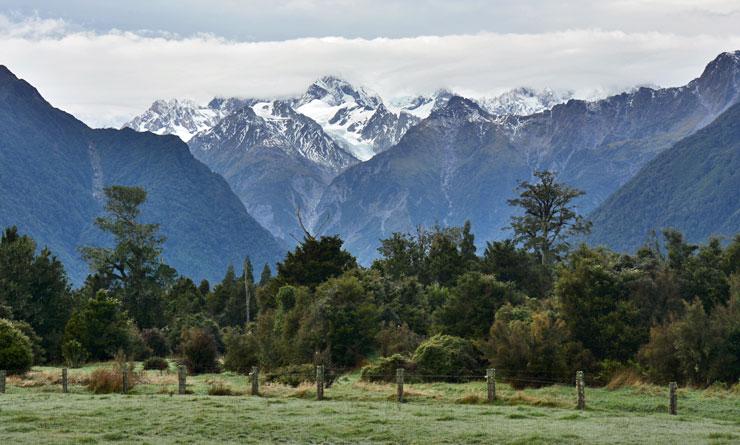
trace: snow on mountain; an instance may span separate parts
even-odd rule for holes
[[[538,90],[531,88],[517,88],[506,92],[498,96],[490,98],[481,98],[477,100],[480,106],[492,114],[497,115],[512,115],[525,116],[541,112],[550,109],[557,104],[564,103],[575,96],[573,91],[556,91],[546,88],[547,89]]]
[[[176,135],[186,142],[191,139],[193,135],[203,130],[210,128],[222,118],[216,109],[201,106],[190,100],[183,100],[174,99],[170,100],[156,100],[147,111],[131,120],[123,126],[139,131],[149,131],[159,135],[168,134]]]
[[[344,80],[329,75],[314,82],[300,98],[294,101],[295,110],[319,123],[326,132],[343,147],[357,158],[363,161],[367,160],[398,142],[408,128],[416,124],[421,119],[404,110],[390,111],[384,104],[380,96],[364,88],[356,88]]]

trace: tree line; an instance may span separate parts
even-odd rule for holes
[[[90,246],[80,250],[92,270],[82,286],[73,290],[60,263],[47,248],[38,252],[34,241],[13,227],[5,229],[0,244],[0,365],[22,373],[34,363],[80,364],[86,360],[108,360],[121,350],[136,360],[174,355],[181,358],[192,372],[217,371],[220,367],[244,373],[256,364],[277,375],[286,370],[306,370],[319,363],[333,369],[364,367],[362,377],[376,381],[390,378],[398,366],[420,375],[450,378],[477,375],[486,367],[495,367],[516,386],[534,386],[571,380],[575,370],[585,370],[592,381],[603,384],[625,372],[656,383],[673,381],[700,386],[721,382],[733,385],[740,377],[740,234],[725,244],[715,238],[702,245],[688,243],[678,231],[668,230],[646,242],[636,253],[624,254],[572,242],[590,228],[573,203],[584,193],[557,182],[551,172],[536,172],[535,180],[519,183],[517,198],[508,202],[520,211],[511,221],[512,239],[488,242],[480,253],[469,221],[460,227],[420,227],[413,233],[395,233],[380,242],[379,257],[369,268],[359,266],[338,236],[315,236],[306,231],[301,243],[276,266],[275,274],[265,263],[257,280],[248,257],[238,271],[230,265],[220,283],[198,282],[180,275],[162,260],[164,240],[157,225],[138,221],[147,192],[137,187],[107,187],[105,213],[94,224],[115,239],[112,247]]]

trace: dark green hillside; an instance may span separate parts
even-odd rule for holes
[[[282,249],[274,238],[251,217],[223,179],[192,157],[186,144],[175,137],[136,133],[131,130],[93,130],[63,111],[54,108],[42,98],[36,89],[0,65],[0,227],[17,225],[21,232],[33,236],[40,246],[48,246],[63,261],[74,282],[80,282],[89,271],[77,252],[80,245],[101,242],[101,235],[92,225],[93,219],[102,212],[102,188],[109,185],[135,185],[144,187],[150,195],[142,216],[144,220],[160,223],[162,232],[168,238],[164,253],[165,260],[180,272],[196,278],[220,279],[228,263],[239,264],[247,254],[258,264],[277,260]]]
[[[607,245],[620,250],[631,250],[643,243],[650,231],[670,227],[676,228],[685,233],[689,240],[700,241],[712,235],[732,235],[740,230],[740,104],[736,104],[726,111],[712,123],[693,135],[682,140],[647,164],[638,174],[597,209],[592,216],[594,226],[590,242]]]

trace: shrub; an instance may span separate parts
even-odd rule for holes
[[[64,337],[65,341],[75,340],[81,343],[94,359],[104,360],[112,357],[118,349],[129,350],[131,326],[122,308],[119,300],[111,296],[104,290],[100,290],[91,298],[82,304],[72,315],[66,325]]]
[[[129,327],[129,341],[127,350],[134,359],[138,361],[142,361],[152,356],[154,352],[145,343],[141,333],[135,325],[131,324]]]
[[[398,368],[402,368],[408,371],[413,371],[416,365],[408,358],[400,354],[395,354],[388,357],[382,357],[375,362],[362,368],[361,373],[361,380],[372,382],[391,382],[395,380],[396,372]]]
[[[156,328],[152,328],[150,329],[145,329],[141,331],[141,337],[145,345],[152,351],[152,355],[159,357],[167,357],[170,351],[166,337],[160,329]]]
[[[222,381],[209,382],[208,395],[217,396],[228,396],[239,395],[231,389],[227,384]]]
[[[4,319],[0,319],[0,369],[6,370],[11,374],[22,374],[29,370],[33,362],[33,352],[30,340],[16,327],[8,320]]]
[[[438,334],[421,343],[412,357],[412,361],[416,364],[416,372],[421,379],[427,380],[450,381],[459,381],[469,377],[482,375],[483,369],[481,354],[471,342],[459,337]]]
[[[382,356],[388,356],[396,354],[410,354],[417,348],[422,341],[423,337],[412,331],[406,323],[399,325],[392,323],[385,323],[376,336],[376,340],[378,344],[380,352]]]
[[[228,329],[224,335],[224,340],[226,351],[224,358],[224,369],[231,371],[246,374],[250,372],[252,367],[258,365],[258,359],[259,347],[255,335],[250,332],[243,333],[237,329]]]
[[[135,386],[140,381],[140,375],[134,372],[132,363],[126,363],[123,353],[119,352],[116,356],[116,364],[112,367],[107,367],[95,369],[90,375],[88,383],[88,389],[96,394],[101,394],[121,392],[123,387],[123,373],[125,369],[128,373],[128,386],[129,390]]]
[[[192,374],[196,374],[208,372],[218,372],[219,368],[217,360],[218,350],[217,344],[213,336],[207,330],[200,328],[191,328],[183,331],[182,335],[181,346],[184,358],[184,363],[188,370]]]
[[[42,345],[42,338],[37,334],[29,323],[25,321],[14,320],[12,323],[17,329],[29,339],[31,345],[33,357],[33,364],[40,364],[45,362],[45,351]]]
[[[62,345],[62,354],[66,365],[72,368],[79,368],[87,359],[89,355],[81,343],[75,340],[69,340]]]
[[[266,381],[296,387],[305,382],[312,383],[316,383],[316,366],[312,364],[302,364],[298,365],[290,365],[277,368],[265,374]],[[336,373],[326,368],[324,376],[325,386],[330,387],[336,377]]]
[[[164,358],[154,356],[156,357],[150,357],[146,359],[143,363],[143,369],[148,370],[155,370],[164,371],[169,369],[169,362]]]

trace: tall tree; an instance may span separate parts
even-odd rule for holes
[[[330,278],[339,276],[344,272],[357,267],[356,259],[348,252],[342,248],[343,242],[339,236],[323,236],[318,239],[306,234],[303,242],[293,252],[289,252],[283,262],[277,263],[278,279],[284,284],[307,286],[312,289]]]
[[[251,302],[252,298],[252,287],[254,283],[253,270],[251,262],[248,256],[244,262],[244,275],[243,279],[245,292],[246,321],[246,323],[249,323],[251,319],[250,315]]]
[[[45,248],[41,250],[40,254],[36,255],[36,244],[33,239],[26,235],[20,235],[16,227],[10,227],[4,231],[0,240],[0,307],[7,307],[13,318],[27,322],[36,334],[41,337],[41,346],[45,350],[47,359],[54,362],[60,359],[63,330],[72,310],[72,297],[69,284],[62,263]]]
[[[514,240],[523,243],[526,248],[533,249],[540,257],[542,264],[547,264],[552,261],[554,256],[568,249],[567,237],[578,234],[585,234],[589,232],[591,224],[576,213],[573,201],[586,193],[557,182],[554,173],[547,171],[538,171],[533,174],[539,180],[536,182],[522,181],[518,186],[519,197],[508,201],[509,205],[519,207],[524,211],[524,215],[512,217],[511,227],[514,232]]]
[[[268,282],[272,277],[272,275],[270,267],[266,262],[261,273],[260,278],[259,285],[262,286],[266,285]]]
[[[95,220],[95,225],[103,231],[112,235],[115,240],[115,247],[85,247],[81,249],[84,258],[89,264],[93,273],[101,276],[108,284],[109,289],[120,295],[123,306],[141,328],[161,325],[161,297],[163,282],[174,278],[173,270],[161,262],[162,245],[165,239],[159,233],[159,224],[144,224],[138,220],[147,195],[144,189],[137,187],[113,186],[104,189],[107,200],[105,207],[107,215],[99,217]]]

